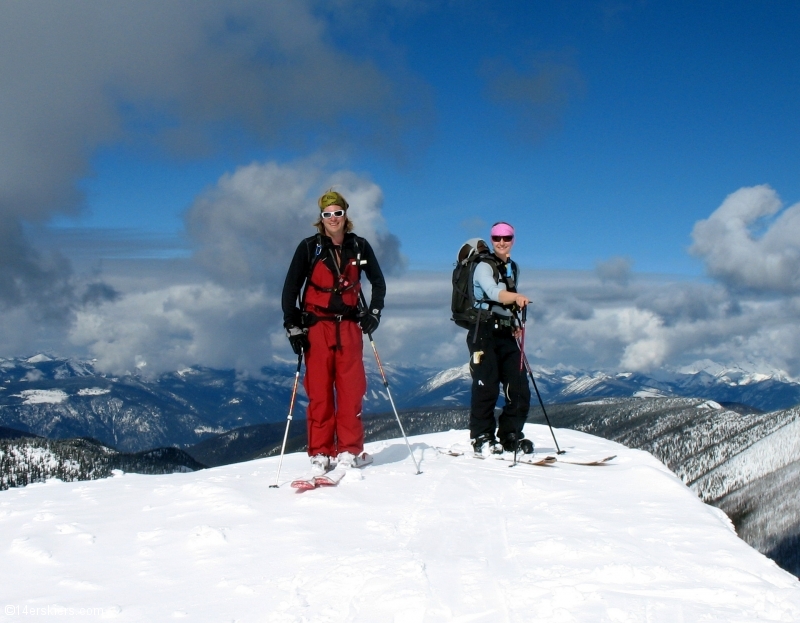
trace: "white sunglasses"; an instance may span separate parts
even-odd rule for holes
[[[333,217],[342,217],[345,213],[345,209],[341,209],[333,211],[323,211],[320,216],[324,219],[329,219]]]

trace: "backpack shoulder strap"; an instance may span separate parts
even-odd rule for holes
[[[357,265],[359,276],[362,271],[362,255],[364,252],[366,247],[365,242],[366,244],[366,239],[357,235],[353,235],[353,240],[355,255],[357,261]]]
[[[490,265],[492,269],[493,277],[494,280],[497,284],[501,278],[499,267],[499,262],[498,258],[491,253],[484,252],[476,255],[475,260],[476,265],[481,262],[484,262]]]
[[[317,264],[322,258],[323,242],[321,233],[315,235],[305,239],[308,262],[309,267],[300,301],[302,310],[305,305],[306,294],[311,283],[311,277]]]
[[[471,289],[474,273],[480,263],[486,263],[491,267],[494,282],[499,284],[500,276],[497,260],[491,253],[483,252],[476,254],[470,258],[470,280],[470,297],[473,303],[481,303],[488,304],[489,309],[500,304],[484,296],[482,300],[475,299]]]

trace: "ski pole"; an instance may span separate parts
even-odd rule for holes
[[[523,357],[526,368],[534,387],[538,399],[552,436],[557,450],[557,454],[564,454],[566,451],[560,449],[555,436],[553,429],[546,411],[539,391],[529,363],[525,354],[523,352]]]
[[[525,345],[525,328],[527,312],[527,305],[522,308],[521,317],[521,337],[520,341],[519,346],[521,353],[520,359],[519,372],[522,372],[523,368],[523,356]]]
[[[279,478],[281,470],[291,421],[298,387],[303,351],[301,350],[298,357],[296,372],[286,425],[281,451],[280,461],[275,484],[270,486],[270,488],[279,488]]]
[[[372,333],[368,333],[369,339],[383,383],[390,401],[393,411],[415,467],[417,476],[421,473],[420,469],[412,450],[405,432],[397,410],[390,390],[388,381],[386,376],[373,338]],[[365,310],[368,309],[363,292],[359,292],[360,298]]]
[[[563,454],[567,452],[560,449],[555,436],[551,423],[547,414],[530,365],[526,355],[520,344],[519,340],[516,341],[521,351],[521,360],[523,361],[534,388],[541,407],[557,449],[557,454]]]

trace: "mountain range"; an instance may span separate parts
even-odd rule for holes
[[[244,427],[285,421],[297,364],[277,361],[263,368],[258,378],[242,376],[233,371],[197,367],[187,368],[149,379],[136,374],[110,375],[97,371],[92,362],[38,355],[28,358],[0,359],[0,426],[52,439],[89,437],[123,452],[137,452],[164,446],[186,448],[223,433]],[[533,367],[537,387],[545,404],[573,402],[588,397],[700,397],[723,403],[741,403],[762,411],[785,409],[800,403],[800,383],[779,371],[721,367],[711,362],[699,362],[695,367],[649,375],[640,373],[579,370],[561,365],[553,368]],[[457,408],[469,405],[471,382],[467,365],[440,371],[422,367],[384,365],[397,409]],[[386,413],[392,408],[375,364],[368,366],[368,390],[364,403],[364,413]],[[300,385],[295,416],[302,417],[306,401]]]

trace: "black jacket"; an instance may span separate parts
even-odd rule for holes
[[[297,248],[289,268],[285,281],[282,294],[282,308],[285,325],[301,326],[301,311],[298,305],[298,301],[309,278],[315,259],[319,254],[319,261],[323,261],[334,274],[336,270],[329,249],[334,245],[330,237],[318,233],[301,241]],[[354,259],[360,254],[362,262],[359,273],[364,272],[372,287],[372,294],[369,309],[383,310],[386,290],[385,280],[374,252],[367,240],[352,233],[346,233],[342,245],[342,262]]]

